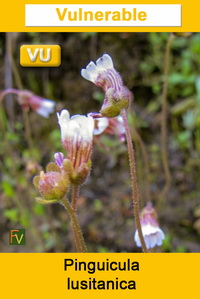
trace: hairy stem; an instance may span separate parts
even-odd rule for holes
[[[79,185],[73,185],[72,188],[72,208],[74,212],[75,213],[76,213],[77,203],[78,198],[79,194]]]
[[[168,82],[169,70],[169,66],[170,50],[172,42],[174,38],[174,34],[170,34],[169,38],[168,39],[166,49],[164,63],[164,81],[162,95],[162,103],[161,124],[161,154],[164,172],[166,180],[164,187],[160,195],[160,198],[164,198],[166,195],[170,187],[171,181],[171,176],[170,172],[169,165],[167,150],[167,99]]]
[[[127,145],[128,149],[129,160],[130,170],[132,185],[133,202],[134,212],[135,221],[139,236],[142,247],[143,252],[148,252],[143,235],[140,221],[140,217],[139,204],[140,198],[138,188],[137,178],[136,171],[136,164],[134,151],[132,141],[131,133],[126,112],[124,108],[121,113],[123,119],[126,132]]]
[[[132,131],[132,139],[134,138],[137,140],[141,150],[143,160],[144,168],[144,173],[145,179],[144,177],[145,187],[145,193],[146,199],[145,197],[145,202],[147,202],[151,201],[150,184],[150,178],[149,163],[147,151],[144,143],[139,133],[135,127],[136,126],[133,126]],[[133,120],[133,115],[132,118]]]
[[[79,193],[80,188],[79,185],[74,185],[76,184],[72,185],[72,196],[71,203],[74,214],[76,214],[77,204]],[[72,222],[73,233],[74,235],[74,240],[76,240],[77,245],[78,243],[80,244],[78,236],[76,232],[76,230]]]
[[[74,231],[74,237],[75,245],[78,253],[79,252],[87,252],[87,249],[84,240],[82,232],[76,215],[73,210],[73,209],[70,204],[66,198],[65,198],[61,200],[61,202],[68,212],[70,216],[72,223],[72,224]]]

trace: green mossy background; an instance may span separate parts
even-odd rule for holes
[[[151,198],[157,210],[160,224],[166,235],[163,246],[154,251],[173,252],[200,252],[200,51],[200,33],[195,33],[189,38],[174,38],[171,49],[168,95],[168,152],[172,182],[167,197],[161,202],[158,197],[165,181],[161,160],[160,143],[161,100],[163,82],[164,54],[169,33],[11,33],[13,57],[25,89],[31,90],[37,95],[56,101],[56,111],[66,108],[73,114],[85,114],[89,112],[99,112],[104,95],[101,90],[81,77],[80,72],[91,60],[95,60],[105,53],[111,55],[116,69],[120,72],[125,84],[134,93],[134,100],[129,110],[130,125],[136,127],[146,147],[150,171],[150,190]],[[44,169],[48,162],[52,161],[54,153],[62,150],[59,128],[55,112],[47,120],[33,112],[29,112],[34,149],[30,152],[25,136],[22,110],[13,97],[2,102],[0,116],[0,209],[0,252],[73,252],[74,248],[72,244],[69,218],[65,210],[58,204],[43,206],[35,202],[35,198],[38,194],[32,185],[33,176],[39,174],[40,166]],[[116,137],[101,136],[101,141],[109,150],[94,143],[92,159],[93,165],[91,175],[81,190],[78,206],[78,215],[89,252],[140,252],[134,242],[134,224],[128,163],[126,148]],[[57,68],[24,68],[19,65],[19,47],[24,44],[60,44],[62,51],[62,59],[61,66]],[[145,203],[145,188],[144,163],[139,145],[135,139],[138,172],[141,197],[141,208]],[[4,90],[7,71],[5,63],[6,43],[6,34],[0,33],[0,90]],[[26,246],[9,246],[9,229],[26,228]],[[18,88],[14,75],[13,77],[13,87]]]

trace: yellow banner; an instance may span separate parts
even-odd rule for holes
[[[0,292],[1,298],[18,298],[22,299],[33,298],[78,298],[94,298],[109,298],[113,297],[118,298],[151,298],[189,298],[198,297],[199,291],[199,276],[196,270],[200,268],[200,263],[199,254],[129,254],[124,253],[118,254],[114,253],[96,254],[98,253],[82,254],[58,253],[38,254],[32,253],[12,254],[0,253],[1,273],[1,285]]]
[[[95,4],[97,8],[92,8],[91,3],[94,7],[94,1],[83,1],[69,2],[64,0],[60,0],[58,5],[55,0],[31,1],[20,0],[16,1],[13,0],[8,2],[4,1],[1,5],[0,16],[0,28],[2,32],[61,32],[97,32],[121,32],[125,31],[132,32],[152,32],[156,31],[173,32],[191,32],[200,31],[199,13],[200,9],[200,2],[187,0],[173,1],[167,0],[163,2],[156,0],[152,2],[147,0],[134,2],[127,0],[125,4],[121,1],[102,1]],[[30,15],[33,8],[27,9],[26,4],[39,4],[48,5],[42,9],[38,6],[35,11],[35,17]],[[49,7],[50,4],[55,4],[58,6],[62,4],[66,6],[61,8],[57,7],[53,8],[53,12]],[[76,13],[79,15],[74,16],[73,8],[68,7],[77,5]],[[90,9],[85,8],[87,14],[84,16],[84,8],[80,5],[88,5]],[[58,22],[58,26],[54,26],[53,17]],[[44,24],[43,26],[37,26],[37,24]],[[167,4],[172,6],[167,8]],[[157,10],[156,5],[160,5]],[[169,25],[174,23],[176,26]],[[122,5],[118,8],[116,5]],[[76,20],[79,20],[76,26]],[[181,6],[178,9],[177,5]],[[174,17],[174,22],[171,21]],[[83,22],[84,20],[89,22]],[[34,24],[32,27],[30,24]],[[130,7],[125,6],[130,5]]]

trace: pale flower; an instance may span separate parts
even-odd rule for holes
[[[106,133],[106,134],[118,136],[121,142],[124,142],[125,140],[125,129],[122,116],[120,114],[119,116],[112,118],[103,117],[101,118],[94,118],[95,122],[94,135],[101,135],[102,133]]]
[[[54,101],[47,99],[41,98],[43,97],[38,96],[27,90],[23,90],[18,92],[18,101],[26,110],[29,106],[30,107],[37,113],[42,116],[46,118],[48,118],[50,113],[51,114],[54,111],[55,103]]]
[[[47,99],[43,99],[39,97],[35,98],[31,98],[29,102],[30,107],[37,113],[45,118],[48,118],[50,113],[51,114],[54,111],[55,103],[54,101]],[[34,105],[36,105],[36,101],[40,101],[37,103],[37,107]],[[33,108],[36,107],[35,109]]]
[[[10,88],[8,89],[6,89],[0,93],[0,100],[4,98],[6,95],[12,93],[12,94],[16,94],[17,96],[18,103],[21,105],[24,110],[28,110],[30,108],[34,110],[35,112],[44,117],[47,118],[49,117],[49,114],[53,112],[55,107],[55,102],[51,100],[42,98],[42,97],[36,95],[30,91],[28,90],[21,90]]]
[[[66,159],[70,160],[71,163],[74,170],[77,171],[81,166],[89,161],[92,149],[94,122],[93,118],[91,116],[79,115],[74,115],[70,118],[69,112],[66,110],[62,110],[60,114],[57,113],[58,118],[58,122],[60,126],[61,132],[61,138],[63,146],[67,152]]]
[[[114,117],[120,114],[121,110],[128,107],[130,102],[132,98],[132,94],[124,85],[120,75],[114,68],[112,58],[107,54],[105,54],[97,60],[95,64],[92,60],[86,67],[86,69],[81,69],[81,75],[87,80],[91,81],[96,85],[102,88],[105,92],[105,96],[104,100],[103,105],[100,111],[103,116],[110,117]]]
[[[142,231],[146,245],[147,249],[150,249],[156,246],[161,246],[163,241],[165,237],[164,232],[160,229],[157,221],[157,217],[155,209],[153,208],[151,203],[148,203],[144,209],[142,211],[140,217],[141,221]],[[134,238],[137,246],[141,248],[141,244],[139,236],[138,231],[136,230]]]
[[[92,60],[86,67],[86,69],[82,69],[81,72],[81,74],[85,79],[90,81],[97,85],[98,85],[104,89],[106,89],[109,80],[106,80],[106,85],[102,85],[101,81],[103,81],[102,79],[104,78],[104,81],[107,78],[108,73],[113,73],[113,76],[112,75],[111,78],[113,77],[113,82],[110,78],[110,88],[112,85],[116,85],[114,83],[115,76],[119,79],[119,83],[123,84],[119,75],[115,70],[113,64],[112,59],[108,54],[104,54],[103,56],[96,61],[96,65]]]
[[[93,134],[95,135],[99,135],[103,133],[105,131],[109,124],[109,119],[107,117],[103,117],[101,118],[95,118],[94,121],[95,123],[94,130]]]

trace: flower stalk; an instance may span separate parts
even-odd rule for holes
[[[150,180],[150,176],[149,163],[147,150],[141,136],[140,135],[135,126],[133,126],[132,129],[132,140],[133,140],[137,141],[139,146],[141,150],[141,153],[143,161],[144,172],[145,182],[144,180],[145,186],[145,201],[148,202],[151,200]],[[131,115],[132,117],[132,122],[133,120],[133,115]]]
[[[148,252],[143,235],[140,221],[139,206],[139,202],[140,198],[139,194],[138,187],[135,162],[135,156],[132,141],[131,133],[130,128],[128,122],[126,111],[131,103],[133,96],[126,86],[124,86],[122,79],[118,72],[115,70],[112,59],[108,54],[104,54],[103,56],[98,59],[95,64],[92,60],[85,68],[86,69],[82,69],[81,74],[85,79],[90,81],[104,90],[104,101],[100,111],[101,116],[110,118],[119,116],[121,114],[123,121],[125,127],[129,159],[130,169],[132,184],[133,199],[134,213],[136,225],[141,243],[143,252]],[[120,136],[123,137],[123,134]]]
[[[129,161],[131,178],[132,182],[133,203],[134,210],[134,214],[136,226],[136,228],[138,231],[139,236],[142,247],[143,252],[148,252],[143,235],[140,220],[139,202],[140,198],[138,188],[137,178],[136,171],[136,166],[135,155],[133,147],[131,133],[130,128],[128,123],[127,114],[125,109],[123,109],[121,113],[123,119],[126,132],[127,145],[128,149]]]
[[[87,250],[83,236],[78,220],[75,213],[74,212],[72,207],[66,198],[62,198],[64,199],[60,200],[60,203],[65,207],[69,214],[72,222],[72,227],[73,227],[75,243],[77,251],[78,252],[83,253],[87,252]]]
[[[75,184],[72,186],[72,208],[74,212],[75,213],[76,213],[77,205],[77,203],[79,195],[80,186]]]

